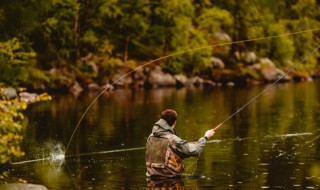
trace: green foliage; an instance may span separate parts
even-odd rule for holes
[[[18,85],[23,82],[25,82],[28,77],[28,73],[26,69],[31,60],[35,57],[35,53],[33,52],[26,52],[24,51],[20,42],[17,38],[14,38],[10,40],[5,42],[0,42],[0,82],[3,82],[9,85]]]
[[[74,64],[77,55],[78,35],[78,22],[79,3],[75,0],[51,0],[39,5],[44,9],[39,10],[39,14],[42,16],[38,18],[38,24],[34,26],[34,27],[28,38],[33,42],[33,46],[35,50],[39,53],[39,62],[41,63],[41,67],[46,69],[51,68],[57,66],[65,65],[69,61]]]
[[[24,154],[20,147],[20,144],[22,140],[21,131],[24,126],[22,125],[22,121],[24,117],[21,111],[26,109],[28,103],[24,102],[20,102],[16,100],[8,101],[4,100],[0,100],[0,116],[1,120],[0,125],[0,164],[3,164],[12,161],[12,159],[22,157]]]
[[[314,42],[318,34],[311,32],[289,36],[255,41],[247,41],[231,45],[231,47],[222,46],[198,50],[199,47],[226,42],[217,36],[218,33],[227,35],[227,42],[260,38],[310,29],[319,28],[320,11],[317,0],[286,0],[280,1],[272,0],[268,1],[250,0],[237,1],[229,0],[207,0],[203,1],[181,0],[162,0],[154,1],[138,0],[134,1],[124,0],[93,0],[89,1],[65,0],[50,0],[46,1],[36,0],[29,1],[17,0],[2,0],[0,4],[0,24],[1,36],[0,65],[0,81],[16,85],[31,79],[40,82],[46,83],[50,80],[43,70],[65,67],[77,71],[94,80],[99,80],[115,72],[118,66],[130,66],[129,63],[142,63],[177,52],[195,48],[196,50],[174,56],[161,62],[162,68],[172,73],[184,73],[188,75],[193,75],[201,73],[211,66],[210,57],[213,55],[218,57],[223,56],[227,62],[226,66],[230,69],[236,68],[237,62],[232,60],[237,52],[242,56],[249,52],[254,52],[258,57],[267,57],[275,62],[279,66],[284,66],[288,60],[295,62],[304,57],[315,48]],[[94,62],[100,72],[97,74],[91,73],[86,58],[92,56],[89,60]],[[315,69],[317,61],[314,56],[303,66],[310,70]],[[99,51],[105,48],[107,43],[110,48],[105,55]],[[36,55],[36,61],[29,58]]]
[[[280,64],[281,66],[287,60],[291,60],[293,57],[295,50],[293,39],[290,37],[283,37],[278,39],[274,38],[268,41],[267,51],[266,55],[276,61],[276,63]],[[279,24],[273,24],[268,26],[267,32],[268,36],[273,36],[280,35],[285,33],[285,29],[283,25]]]
[[[223,28],[228,28],[232,26],[234,21],[230,12],[226,10],[221,9],[217,7],[213,7],[211,8],[204,8],[200,10],[199,9],[200,14],[199,16],[195,18],[195,20],[198,26],[197,30],[200,30],[206,37],[207,42],[209,42],[209,44],[213,43],[214,36],[215,32],[223,30]]]
[[[12,100],[8,100],[0,99],[0,158],[0,164],[2,164],[10,162],[25,155],[25,153],[21,150],[20,145],[23,139],[22,132],[26,128],[26,123],[24,119],[23,111],[27,108],[27,99],[21,101],[17,98]],[[45,101],[49,101],[53,98],[46,93],[38,95],[32,101],[34,102]],[[0,94],[2,93],[2,89],[0,89]]]

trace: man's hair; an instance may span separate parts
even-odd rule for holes
[[[177,119],[177,112],[175,110],[169,109],[165,109],[167,110],[162,111],[160,115],[160,118],[164,119],[170,127],[171,126],[172,126]]]

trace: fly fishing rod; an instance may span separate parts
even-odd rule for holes
[[[315,29],[311,29],[302,31],[288,33],[277,35],[270,36],[251,39],[228,42],[223,43],[204,46],[199,47],[186,50],[177,52],[164,56],[163,56],[151,61],[139,66],[134,69],[123,75],[118,79],[113,82],[110,86],[102,90],[93,100],[84,112],[80,118],[69,140],[65,150],[66,154],[68,150],[74,136],[82,121],[92,106],[98,99],[100,96],[110,89],[113,85],[117,83],[121,80],[139,69],[151,64],[168,58],[171,57],[189,52],[196,51],[204,49],[213,48],[213,47],[229,45],[240,43],[270,39],[287,36],[305,33],[308,32],[320,31],[319,27]],[[217,129],[228,120],[229,120],[229,118],[224,122],[223,122],[216,127],[215,129]]]
[[[291,72],[300,64],[306,60],[310,57],[316,52],[319,50],[320,46],[320,45],[316,48],[309,54],[300,61],[293,65],[290,69],[274,82],[254,97],[240,108],[235,112],[218,125],[214,128],[211,130],[215,131],[217,130],[229,120],[233,117],[250,104],[263,94],[269,90],[273,87],[274,87],[276,83],[277,83],[285,77]]]

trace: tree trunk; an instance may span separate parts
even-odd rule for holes
[[[77,63],[79,59],[80,55],[79,38],[79,21],[80,7],[79,7],[75,16],[74,23],[74,29],[73,33],[74,32],[73,36],[74,40],[74,45],[76,50],[75,51],[74,59],[75,63]]]
[[[124,63],[126,63],[128,59],[128,51],[130,39],[130,36],[128,32],[126,33],[125,44],[124,55],[123,59]]]

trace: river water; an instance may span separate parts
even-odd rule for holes
[[[154,186],[176,185],[186,189],[243,189],[247,190],[266,189],[320,189],[320,133],[319,129],[320,113],[320,83],[318,81],[307,83],[294,83],[278,84],[262,95],[218,129],[215,135],[207,144],[200,158],[190,158],[185,160],[186,166],[186,173],[189,177],[167,183],[157,181],[147,182],[145,178],[145,143],[153,124],[159,119],[159,114],[163,109],[170,108],[177,110],[178,118],[176,129],[181,138],[196,142],[207,130],[215,127],[235,112],[263,90],[267,86],[237,87],[218,87],[210,89],[195,88],[191,89],[163,89],[117,90],[104,94],[93,105],[83,120],[73,139],[64,159],[51,160],[62,152],[80,118],[97,93],[92,93],[76,97],[69,95],[54,96],[52,101],[33,105],[27,110],[28,124],[23,145],[26,156],[15,164],[9,169],[9,176],[22,179],[30,183],[42,184],[51,189],[146,189],[147,185]],[[49,160],[38,160],[49,156]]]

